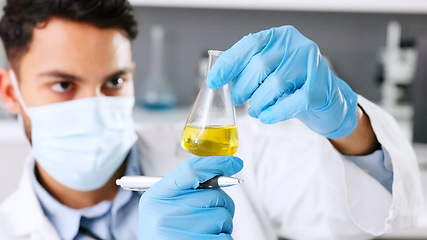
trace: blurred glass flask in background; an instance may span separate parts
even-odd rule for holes
[[[163,27],[159,25],[155,25],[151,30],[151,63],[149,75],[141,84],[137,93],[138,98],[137,101],[140,106],[148,109],[159,110],[173,108],[176,104],[176,96],[171,83],[164,73],[165,70],[164,65],[164,38],[165,32]]]
[[[218,89],[211,89],[207,87],[204,81],[185,125],[181,141],[181,145],[185,150],[198,156],[219,156],[232,155],[237,151],[238,141],[235,112],[235,108],[231,101],[228,84]],[[209,50],[208,72],[222,52],[221,51]]]

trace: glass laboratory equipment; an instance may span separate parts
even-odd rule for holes
[[[183,149],[198,156],[219,156],[232,155],[237,151],[238,141],[235,113],[235,108],[231,101],[228,84],[218,89],[211,89],[207,87],[204,81],[195,101],[192,109],[185,125],[181,141]],[[222,52],[221,51],[209,50],[209,57],[207,69],[209,71]]]
[[[155,25],[151,30],[151,41],[152,45],[151,52],[151,66],[149,74],[147,78],[141,84],[138,100],[138,104],[142,107],[149,109],[155,109],[159,110],[173,108],[176,104],[176,98],[174,90],[169,80],[164,73],[164,38],[165,32],[163,27],[159,25]]]

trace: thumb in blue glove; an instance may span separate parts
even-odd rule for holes
[[[278,27],[245,36],[228,50],[223,53],[209,72],[207,78],[207,87],[216,88],[225,84],[230,83],[232,99],[238,106],[249,100],[250,106],[248,113],[253,117],[258,118],[264,123],[274,123],[296,117],[305,123],[309,128],[322,135],[332,139],[340,138],[350,135],[357,125],[357,96],[346,83],[334,75],[325,62],[316,44],[305,37],[292,26]]]
[[[204,182],[218,175],[225,176],[230,176],[240,171],[243,167],[243,163],[239,158],[230,156],[222,157],[202,157],[192,158],[184,162],[143,194],[140,200],[139,207],[139,239],[154,239],[158,240],[165,239],[231,239],[232,225],[232,219],[234,215],[234,204],[232,200],[225,192],[220,189],[196,189],[200,183]]]

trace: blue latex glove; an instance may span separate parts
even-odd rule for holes
[[[259,118],[262,123],[274,123],[296,117],[302,121],[310,128],[320,134],[329,138],[339,138],[347,136],[352,133],[357,124],[357,96],[347,84],[333,74],[322,57],[317,45],[305,37],[292,26],[283,26],[247,35],[220,56],[208,74],[207,79],[207,87],[216,88],[230,82],[230,86],[232,99],[236,105],[240,105],[249,100],[250,106],[248,112],[252,117]]]
[[[184,162],[143,194],[140,200],[139,207],[139,239],[150,240],[154,239],[158,240],[183,239],[231,239],[232,225],[232,219],[234,215],[234,204],[232,200],[225,192],[220,189],[196,189],[200,183],[204,182],[218,175],[230,176],[236,173],[242,169],[243,163],[239,158],[230,156],[222,157],[200,157],[190,159]]]

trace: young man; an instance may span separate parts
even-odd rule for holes
[[[134,64],[131,53],[131,43],[137,28],[132,9],[126,0],[9,0],[0,24],[0,33],[6,49],[10,68],[0,70],[0,94],[5,105],[10,111],[21,116],[26,134],[32,146],[32,153],[27,160],[19,188],[0,206],[0,239],[137,239],[213,239],[275,239],[279,236],[297,239],[363,239],[413,225],[421,202],[420,186],[414,153],[399,131],[395,122],[375,105],[355,94],[347,84],[333,74],[323,60],[317,46],[290,26],[275,28],[246,36],[221,56],[207,77],[207,85],[213,89],[229,82],[234,104],[250,103],[249,116],[239,118],[240,143],[237,154],[245,163],[236,156],[191,158],[178,147],[180,130],[159,126],[134,127],[132,122]],[[119,189],[114,181],[124,175],[143,175],[166,176],[144,194]],[[199,184],[217,175],[236,175],[246,183],[227,189],[196,189]]]

